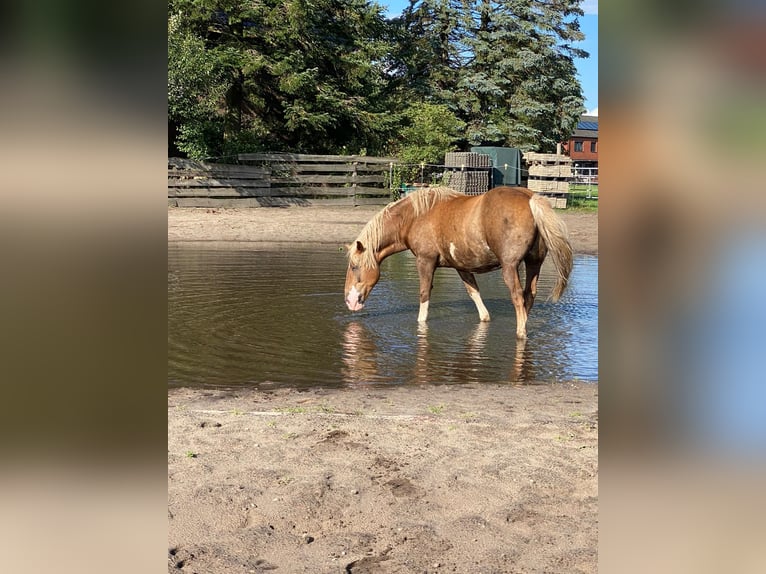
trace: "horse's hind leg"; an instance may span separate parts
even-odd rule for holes
[[[516,335],[518,339],[526,339],[527,335],[526,333],[527,311],[525,307],[524,293],[522,289],[520,278],[518,272],[518,264],[508,265],[503,267],[503,278],[510,291],[511,297],[516,313],[517,324]]]
[[[475,277],[473,273],[457,270],[463,282],[469,296],[473,301],[479,313],[480,321],[485,322],[490,320],[490,316],[481,298],[479,288]]]
[[[541,268],[543,262],[535,261],[531,261],[527,260],[525,263],[526,271],[526,280],[523,294],[526,313],[529,314],[535,300],[537,287],[537,283]]]

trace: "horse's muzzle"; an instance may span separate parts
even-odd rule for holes
[[[361,310],[364,306],[364,300],[359,292],[356,287],[352,287],[345,299],[346,304],[349,310],[353,311],[357,311]]]

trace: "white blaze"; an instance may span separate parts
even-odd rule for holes
[[[361,293],[357,290],[356,286],[352,286],[346,299],[346,303],[348,308],[352,311],[356,311],[362,309],[365,305],[359,300]]]

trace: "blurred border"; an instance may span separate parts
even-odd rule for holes
[[[765,174],[766,130],[766,11],[755,2],[691,2],[667,3],[617,0],[601,5],[600,118],[600,336],[600,571],[605,572],[754,572],[766,562],[766,551],[758,541],[764,538],[762,489],[766,456],[766,383],[761,360],[766,344],[766,303],[761,293],[766,276]]]
[[[3,362],[3,403],[0,483],[4,509],[0,523],[5,571],[39,572],[41,561],[60,572],[142,572],[166,568],[166,186],[166,43],[165,6],[147,2],[117,3],[31,1],[7,7],[0,43],[0,259],[3,263],[0,304]]]

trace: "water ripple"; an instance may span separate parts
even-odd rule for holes
[[[279,251],[235,250],[170,246],[168,260],[168,379],[173,386],[226,386],[259,385],[296,387],[478,382],[528,383],[570,379],[597,380],[597,288],[598,258],[577,256],[568,292],[555,304],[545,301],[554,281],[552,270],[545,265],[539,284],[539,296],[528,322],[529,340],[520,344],[515,337],[515,313],[499,273],[478,276],[483,297],[493,321],[482,324],[455,271],[438,269],[426,328],[417,324],[419,286],[412,255],[404,253],[384,261],[381,280],[363,311],[353,314],[345,308],[342,294],[346,257],[332,248],[293,248]]]

